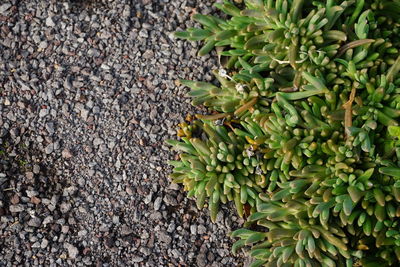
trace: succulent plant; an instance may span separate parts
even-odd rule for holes
[[[248,218],[243,228],[233,232],[231,236],[241,238],[233,245],[233,253],[246,246],[254,259],[253,266],[398,266],[400,262],[400,128],[399,124],[400,110],[400,1],[370,0],[352,1],[331,0],[323,1],[281,0],[244,0],[240,6],[227,1],[214,5],[228,15],[228,20],[209,15],[194,14],[194,18],[203,28],[192,28],[176,33],[177,37],[205,43],[198,54],[203,55],[216,48],[224,68],[213,72],[218,81],[214,83],[180,81],[191,89],[189,96],[193,98],[192,105],[204,105],[211,111],[211,115],[196,115],[196,120],[181,124],[177,134],[183,141],[167,141],[175,148],[181,151],[180,160],[171,162],[174,167],[172,178],[174,182],[183,183],[190,196],[196,196],[199,209],[205,205],[207,199],[214,222],[220,203],[233,201],[240,216]]]

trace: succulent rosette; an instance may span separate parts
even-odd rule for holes
[[[182,183],[190,196],[196,197],[198,208],[208,205],[214,221],[221,203],[234,202],[238,214],[247,219],[243,229],[233,231],[232,236],[240,239],[233,245],[233,253],[244,246],[255,259],[252,266],[283,266],[287,267],[320,266],[400,266],[400,260],[400,125],[400,64],[399,49],[400,1],[357,1],[245,0],[240,5],[226,1],[214,5],[229,16],[225,20],[211,15],[194,14],[193,18],[203,26],[176,32],[177,37],[205,43],[198,53],[203,56],[215,48],[224,66],[214,73],[217,81],[210,83],[183,80],[182,84],[191,88],[192,105],[203,105],[209,109],[210,115],[196,115],[197,119],[181,124],[178,134],[182,141],[167,141],[180,152],[179,160],[170,162],[175,167],[171,176],[174,182]]]

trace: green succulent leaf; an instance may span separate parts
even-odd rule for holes
[[[233,201],[238,215],[246,220],[242,228],[233,232],[231,236],[238,239],[231,249],[236,254],[243,247],[254,260],[252,266],[306,267],[311,266],[400,266],[400,207],[400,74],[399,1],[356,1],[252,0],[234,1],[222,0],[214,5],[228,15],[221,18],[211,15],[196,14],[191,17],[202,26],[175,33],[176,38],[202,42],[199,55],[207,55],[216,47],[219,70],[212,70],[217,81],[205,82],[182,80],[181,84],[190,88],[189,96],[193,105],[205,107],[203,115],[187,116],[176,131],[180,140],[165,141],[180,155],[170,163],[172,167],[171,181],[182,184],[199,209],[208,206],[211,218],[215,223],[220,206]]]

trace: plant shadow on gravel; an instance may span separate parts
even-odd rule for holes
[[[15,193],[23,191],[29,187],[33,190],[35,190],[41,193],[51,194],[56,193],[65,186],[66,186],[63,181],[58,181],[55,170],[44,161],[42,152],[34,148],[32,144],[28,146],[21,142],[15,143],[10,136],[5,135],[0,144],[0,173],[4,173],[7,178],[1,188],[5,191],[4,194],[6,200],[10,200]],[[5,205],[6,209],[11,203],[9,201],[5,201]]]
[[[61,202],[66,199],[65,189],[71,188],[56,173],[55,168],[49,165],[42,152],[31,144],[24,144],[23,141],[16,141],[9,134],[2,137],[0,141],[0,235],[0,254],[7,254],[7,247],[12,248],[14,242],[20,242],[22,247],[14,252],[14,257],[25,249],[32,250],[32,248],[24,243],[26,235],[39,234],[46,240],[53,240],[66,230],[61,222],[66,223],[73,219],[71,215],[71,209],[63,210]],[[22,139],[29,138],[29,133],[21,133]],[[69,192],[71,196],[77,192],[73,190]],[[70,234],[75,231],[71,227]]]
[[[72,5],[72,10],[75,12],[80,12],[84,10],[89,11],[93,8],[103,8],[107,7],[108,1],[104,0],[69,0],[69,1]]]

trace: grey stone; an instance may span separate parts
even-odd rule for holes
[[[172,238],[165,232],[162,231],[157,233],[158,239],[159,241],[163,242],[168,245],[169,244],[172,242]]]
[[[67,234],[69,231],[69,226],[67,225],[63,225],[61,228],[61,232],[65,234]]]
[[[63,158],[68,159],[72,157],[73,156],[70,150],[68,149],[64,149],[61,154]]]
[[[192,235],[196,235],[197,233],[197,226],[195,225],[191,225],[190,227],[190,231]]]
[[[16,117],[14,113],[12,112],[11,112],[7,114],[7,119],[9,119],[11,121],[16,121]]]
[[[132,261],[136,263],[141,262],[145,259],[142,257],[137,256],[133,256],[132,259]]]
[[[5,15],[6,15],[6,11],[12,6],[10,3],[5,3],[1,5],[0,8],[0,14]]]
[[[48,224],[52,222],[53,222],[53,217],[52,216],[49,216],[45,217],[45,218],[42,223],[44,225]]]
[[[47,109],[41,109],[39,113],[39,117],[43,118],[44,117],[48,115],[49,114],[49,110]]]
[[[45,149],[45,153],[47,154],[51,154],[54,150],[54,145],[55,144],[51,143],[47,145]]]
[[[133,230],[129,228],[130,227],[125,224],[124,223],[121,227],[121,235],[123,236],[125,236],[129,235],[133,233]]]
[[[55,27],[56,25],[53,20],[52,17],[48,17],[46,20],[46,26],[51,27]]]
[[[23,205],[19,204],[15,205],[10,205],[9,208],[10,212],[17,213],[24,211],[24,209],[25,209]]]
[[[70,203],[62,202],[60,205],[60,209],[62,213],[66,213],[71,209],[71,205]]]
[[[68,251],[68,256],[72,259],[76,259],[79,253],[79,250],[73,245],[69,243],[65,243],[64,246]]]
[[[94,147],[95,146],[98,146],[104,143],[104,141],[100,138],[95,138],[93,142]]]
[[[49,134],[54,134],[55,130],[54,129],[54,124],[53,122],[49,122],[45,124],[47,125],[45,126],[47,131],[48,131]]]
[[[36,217],[31,219],[30,219],[28,223],[29,226],[36,227],[40,227],[42,222],[40,218]]]
[[[147,204],[149,204],[150,203],[152,199],[152,195],[154,194],[150,193],[144,198],[144,203]]]
[[[26,192],[27,196],[31,198],[32,197],[37,196],[39,193],[37,191],[33,190],[26,190]]]
[[[85,230],[82,230],[78,232],[78,236],[83,237],[87,235],[88,233],[88,231],[84,229]]]
[[[46,49],[48,47],[48,43],[46,41],[42,41],[41,43],[40,41],[39,48],[44,49]]]
[[[167,205],[172,206],[176,206],[177,204],[177,200],[172,196],[168,194],[164,196],[163,200]]]
[[[148,34],[147,30],[143,29],[139,32],[139,36],[144,38],[148,38],[149,37]]]
[[[40,246],[43,250],[44,249],[48,246],[49,242],[48,240],[44,238],[41,243]]]
[[[157,197],[154,202],[154,210],[158,211],[160,209],[162,201],[162,198],[161,197]]]

